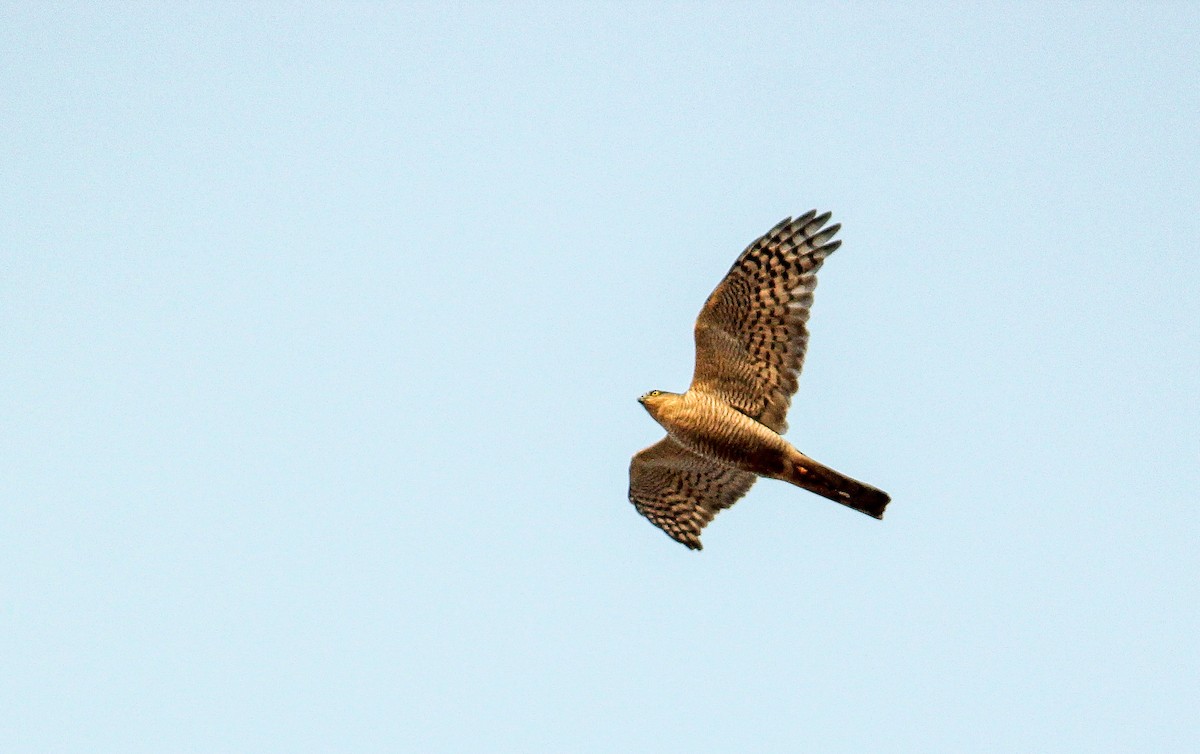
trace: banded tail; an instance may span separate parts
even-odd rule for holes
[[[882,519],[886,507],[890,501],[890,497],[887,493],[846,476],[815,461],[801,454],[801,460],[792,464],[791,475],[783,479],[788,482],[826,498],[878,519]]]

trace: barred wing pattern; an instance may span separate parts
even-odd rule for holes
[[[708,460],[688,450],[668,436],[636,454],[631,462],[629,498],[639,512],[674,539],[694,550],[701,550],[700,533],[719,511],[731,506],[746,493],[756,480],[756,475]]]
[[[795,219],[787,218],[745,249],[702,308],[695,326],[696,364],[691,389],[716,395],[734,407],[780,434],[787,430],[786,414],[797,387],[808,339],[807,323],[816,283],[816,273],[828,255],[840,246],[841,241],[830,241],[841,226],[836,224],[822,230],[830,217],[830,212],[817,216],[815,210]]]

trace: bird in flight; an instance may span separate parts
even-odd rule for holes
[[[637,400],[667,432],[667,437],[635,454],[630,465],[629,499],[640,513],[674,539],[692,549],[701,550],[700,532],[720,511],[731,506],[746,493],[759,476],[782,480],[881,520],[890,498],[885,492],[848,477],[809,458],[781,436],[787,429],[786,414],[796,388],[808,341],[807,324],[819,267],[842,242],[831,240],[841,225],[826,226],[831,213],[816,215],[815,209],[795,219],[787,218],[745,249],[707,300],[695,323],[696,363],[691,385],[683,394],[652,390]]]

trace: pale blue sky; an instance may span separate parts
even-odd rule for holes
[[[25,4],[0,8],[0,750],[7,752],[755,752],[1180,751],[1199,748],[1200,390],[1200,5],[990,5],[461,5]],[[893,494],[882,523],[778,482],[763,482],[705,532],[703,553],[688,552],[641,519],[626,501],[628,457],[662,433],[634,400],[648,388],[684,389],[692,371],[691,321],[741,248],[781,218],[814,208],[833,210],[845,243],[823,268],[790,439],[808,453]]]

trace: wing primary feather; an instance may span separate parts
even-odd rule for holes
[[[807,237],[810,236],[826,224],[831,217],[831,212],[825,212],[815,218],[804,226],[801,231],[803,235]]]
[[[816,210],[813,209],[796,218],[791,224],[799,227],[813,219],[816,215]]]
[[[840,224],[835,224],[810,237],[806,242],[815,247],[820,248],[836,234],[840,228]]]

